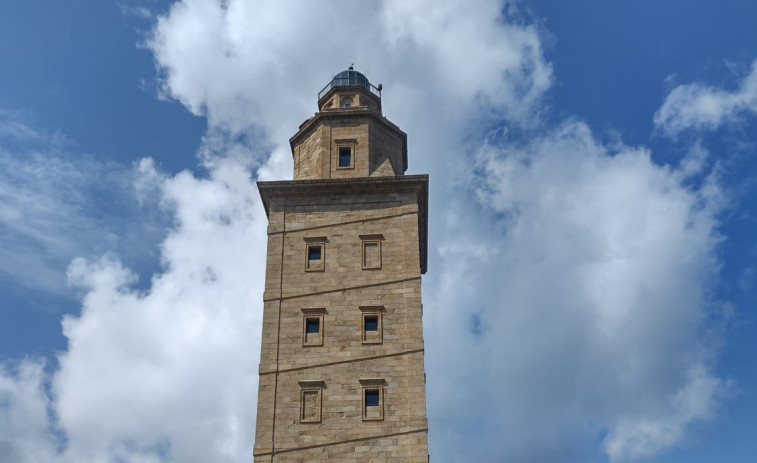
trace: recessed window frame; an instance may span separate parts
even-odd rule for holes
[[[364,388],[364,402],[366,407],[372,406],[379,407],[381,403],[380,393],[380,389]]]
[[[300,402],[299,423],[307,424],[320,423],[322,416],[322,391],[325,386],[324,380],[303,380],[298,382],[300,389]],[[312,394],[316,394],[315,417],[310,417],[306,416],[306,396]]]
[[[336,163],[336,169],[339,170],[354,169],[356,161],[356,149],[357,141],[354,139],[339,139],[334,141],[335,145],[335,149],[336,157],[335,161]],[[349,149],[350,155],[350,161],[349,165],[345,166],[340,166],[340,151]]]
[[[361,344],[368,345],[383,344],[383,313],[385,310],[384,306],[361,306],[359,308],[361,312],[360,324]],[[366,331],[365,327],[367,318],[377,318],[377,329],[374,336],[373,331]]]
[[[353,167],[353,158],[352,147],[348,146],[339,146],[337,150],[337,158],[338,168],[343,169]],[[346,157],[346,163],[343,163],[343,157]]]
[[[385,391],[386,381],[382,378],[366,378],[364,379],[359,379],[361,386],[361,415],[363,421],[384,421],[385,396]],[[375,410],[370,410],[373,412],[378,412],[378,414],[374,416],[369,415],[368,407],[366,404],[366,395],[369,393],[378,393],[378,404]]]
[[[381,234],[371,234],[369,235],[359,235],[361,242],[361,266],[363,270],[380,270],[383,264],[382,243],[385,237]],[[376,251],[378,254],[377,262],[368,262],[367,246],[376,246]]]
[[[304,237],[305,245],[304,268],[306,272],[321,272],[325,270],[325,262],[326,244],[327,240],[326,237]],[[320,247],[320,259],[310,259],[311,252],[311,248],[315,248]]]
[[[302,321],[302,347],[318,347],[323,346],[325,328],[324,321],[324,315],[326,312],[325,308],[302,308],[301,310],[303,314]],[[308,336],[307,328],[308,326],[308,320],[318,320],[319,329],[318,336]]]

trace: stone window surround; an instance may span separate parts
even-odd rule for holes
[[[361,264],[363,270],[380,270],[382,267],[382,241],[386,238],[381,234],[367,234],[363,235],[359,235],[361,242],[361,247],[362,253]],[[366,245],[371,245],[373,244],[377,245],[378,261],[376,265],[367,265],[366,260]]]
[[[355,105],[354,103],[356,95],[352,94],[346,94],[344,95],[340,95],[339,98],[339,106],[342,108],[350,108],[354,106]]]
[[[360,324],[361,338],[362,344],[383,344],[383,313],[385,310],[384,306],[362,306],[358,308],[361,312]],[[377,339],[369,339],[365,330],[365,321],[366,317],[376,317],[378,326]]]
[[[305,272],[321,272],[325,270],[325,258],[327,237],[322,236],[320,237],[305,237],[304,268]],[[310,248],[316,246],[320,246],[321,250],[321,256],[320,260],[312,261],[309,258],[309,252]]]
[[[300,395],[300,406],[299,423],[321,423],[322,396],[322,390],[325,386],[325,382],[322,380],[302,380],[297,382],[301,388]],[[316,412],[315,417],[311,418],[305,417],[305,396],[310,393],[316,393],[317,400],[316,405]]]
[[[361,384],[361,415],[363,421],[384,421],[384,386],[387,384],[385,379],[381,378],[362,378],[358,380]],[[367,412],[365,401],[366,391],[377,391],[379,397],[378,416],[371,417],[367,416],[366,410]]]
[[[302,344],[303,347],[314,347],[323,346],[324,332],[324,315],[326,312],[326,308],[301,308],[303,315]],[[315,341],[307,342],[307,319],[318,319],[319,323],[319,335]]]
[[[356,151],[357,139],[335,139],[334,141],[336,157],[336,169],[339,170],[354,169],[356,162]],[[351,155],[350,158],[350,166],[339,167],[339,149],[347,146],[350,150]]]

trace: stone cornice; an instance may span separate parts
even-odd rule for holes
[[[270,210],[271,199],[308,198],[319,196],[341,196],[352,195],[357,196],[371,194],[388,194],[405,192],[417,194],[418,210],[419,250],[421,273],[426,273],[427,269],[428,202],[428,175],[419,175],[380,177],[367,177],[336,179],[326,179],[256,182],[267,216]]]

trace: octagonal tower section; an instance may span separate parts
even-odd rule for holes
[[[407,135],[398,127],[382,115],[381,98],[381,86],[373,86],[365,76],[351,68],[338,74],[319,93],[318,105],[319,111],[300,125],[298,132],[289,140],[294,160],[294,180],[378,177],[403,175],[407,168]]]

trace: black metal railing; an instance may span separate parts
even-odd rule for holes
[[[381,90],[371,84],[367,78],[362,74],[356,71],[344,71],[333,78],[318,94],[319,100],[334,87],[347,86],[360,86],[366,88],[373,94],[381,98]]]

